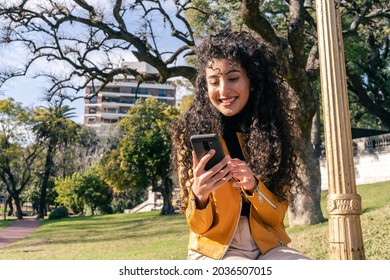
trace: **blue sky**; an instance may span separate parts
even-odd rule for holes
[[[44,92],[43,86],[45,82],[41,79],[35,79],[24,77],[19,77],[11,80],[6,83],[1,89],[0,98],[6,98],[11,97],[15,100],[22,103],[25,106],[31,106],[35,107],[40,106],[46,106],[47,102],[43,100]],[[84,99],[79,99],[71,103],[70,102],[66,103],[75,109],[75,114],[78,116],[72,120],[78,123],[83,123],[84,103]]]

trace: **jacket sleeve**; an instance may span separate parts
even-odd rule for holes
[[[179,178],[179,184],[182,197],[183,195],[182,191],[185,187],[188,191],[188,204],[185,212],[187,221],[191,230],[198,234],[202,234],[208,230],[212,226],[213,220],[213,214],[211,202],[210,203],[211,197],[205,209],[198,209],[196,205],[195,196],[191,189],[191,182],[187,182],[185,186],[181,185],[181,181]],[[178,174],[180,174],[183,169],[183,166],[179,164],[178,169]]]
[[[187,221],[192,231],[198,234],[202,234],[208,230],[211,226],[213,222],[213,214],[211,202],[210,203],[211,197],[205,209],[198,209],[196,205],[195,196],[190,188],[189,193],[188,201],[189,201],[186,211],[186,215]]]
[[[247,192],[243,190],[246,197],[251,203],[254,209],[258,214],[261,219],[267,224],[272,226],[278,224],[283,221],[288,207],[288,200],[279,201],[277,197],[258,179],[258,184],[252,194],[248,194]]]

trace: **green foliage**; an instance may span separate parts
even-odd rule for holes
[[[69,214],[68,210],[65,206],[61,206],[56,208],[49,214],[49,219],[59,219],[64,218],[69,216]]]
[[[21,201],[21,192],[28,186],[31,181],[34,168],[34,163],[40,147],[33,143],[33,136],[31,133],[31,110],[22,107],[20,103],[16,102],[11,98],[0,100],[0,179],[7,191],[14,201],[16,205],[16,213],[18,218],[22,218]]]
[[[172,118],[178,116],[178,111],[174,108],[164,103],[159,102],[155,99],[149,98],[143,104],[141,100],[138,100],[127,116],[123,118],[120,125],[125,132],[125,136],[122,140],[120,150],[123,157],[122,164],[132,175],[136,185],[144,189],[153,184],[153,181],[157,179],[156,177],[162,177],[168,172],[170,164],[171,141],[168,129],[168,124]]]
[[[121,138],[117,147],[104,155],[98,165],[98,171],[101,176],[116,192],[124,190],[144,190],[151,186],[153,191],[162,193],[164,205],[160,214],[170,214],[174,212],[171,200],[173,187],[170,170],[170,156],[172,147],[171,138],[168,129],[168,124],[179,116],[179,111],[175,108],[165,103],[159,102],[154,98],[148,98],[144,101],[139,98],[128,112],[126,117],[122,118],[119,124],[123,132],[123,138]]]
[[[349,96],[349,107],[351,118],[351,126],[361,128],[380,129],[378,130],[383,129],[383,126],[380,120],[374,115],[367,110],[358,100],[356,96],[352,93],[350,93]]]
[[[42,171],[40,200],[38,209],[39,217],[43,218],[46,214],[47,192],[50,186],[50,182],[55,172],[55,163],[54,158],[60,146],[66,147],[75,140],[79,126],[71,120],[74,108],[71,108],[67,105],[63,105],[62,102],[55,102],[46,107],[42,107],[36,108],[34,112],[33,123],[34,123],[33,130],[38,140],[45,149],[45,158],[43,164],[43,171]]]
[[[224,0],[220,1],[210,0],[197,0],[191,2],[191,8],[186,11],[186,17],[197,37],[202,39],[207,33],[212,33],[222,28],[230,28],[239,30],[246,28],[242,20],[241,15],[238,11],[241,9],[241,2],[233,0]],[[287,35],[287,30],[289,7],[286,1],[280,0],[269,1],[259,0],[259,8],[264,16],[270,23],[281,35]]]
[[[40,107],[35,109],[35,114],[33,119],[34,123],[34,130],[39,138],[43,140],[47,140],[55,143],[55,144],[64,142],[65,143],[74,138],[77,133],[77,124],[70,119],[75,116],[73,113],[74,109],[66,105],[62,105],[62,103],[55,103],[48,106],[50,107]]]
[[[122,164],[121,154],[119,148],[117,148],[112,150],[105,153],[98,162],[97,169],[101,177],[109,186],[117,191],[121,190],[132,189],[140,189],[133,182],[131,179],[131,175],[125,167]]]
[[[98,170],[102,177],[109,185],[117,190],[136,189],[145,189],[150,186],[155,184],[169,173],[170,163],[171,140],[168,130],[168,124],[180,114],[177,109],[164,103],[159,102],[153,98],[148,98],[144,102],[139,98],[134,106],[129,110],[128,115],[121,120],[120,125],[124,133],[124,137],[120,141],[118,148],[104,155],[99,164]]]
[[[98,173],[93,170],[83,174],[82,179],[82,183],[79,189],[79,195],[83,198],[85,205],[89,207],[92,213],[92,214],[96,214],[96,209],[102,214],[112,214],[111,204],[112,198],[112,194],[110,189],[108,185],[99,177]]]
[[[236,11],[240,9],[240,1],[228,0],[212,1],[214,0],[197,0],[191,2],[191,8],[186,11],[186,17],[192,28],[199,37],[201,37],[208,33],[213,32],[225,27],[239,28],[243,24],[238,12]]]
[[[85,214],[87,210],[90,210],[93,215],[98,211],[102,214],[112,212],[111,205],[112,196],[110,188],[102,181],[97,173],[93,170],[83,174],[75,173],[71,177],[61,178],[57,178],[55,181],[55,188],[58,194],[56,201],[60,204],[65,206],[71,209],[73,213],[78,214],[78,213]]]
[[[344,47],[348,78],[348,85],[351,114],[351,123],[356,126],[381,129],[385,127],[390,128],[390,96],[389,92],[390,86],[390,66],[389,45],[390,35],[389,20],[384,11],[382,15],[378,12],[386,9],[386,4],[375,1],[352,1],[349,3],[345,3],[342,12],[343,27],[350,31],[344,35]],[[356,25],[356,15],[362,13],[361,5],[370,8],[371,14],[377,13],[377,16],[366,16],[360,20],[358,27],[354,31],[350,27]]]
[[[194,95],[187,95],[183,97],[181,103],[179,107],[180,113],[183,114],[187,111],[189,107],[192,103],[194,98]]]
[[[83,213],[84,211],[85,204],[83,200],[79,195],[79,189],[82,184],[82,175],[78,173],[74,173],[73,175],[65,178],[59,178],[55,179],[55,189],[58,195],[56,202],[69,208],[74,214]]]

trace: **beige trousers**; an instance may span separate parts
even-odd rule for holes
[[[294,260],[310,260],[305,256],[304,256],[297,251],[291,248],[282,246],[273,248],[270,251],[263,255],[258,248],[251,234],[249,225],[248,218],[244,216],[241,216],[236,232],[230,245],[226,253],[223,258],[225,260]],[[189,250],[188,255],[188,260],[209,260],[212,259],[202,254],[192,250]]]

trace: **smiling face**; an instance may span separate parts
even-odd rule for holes
[[[244,108],[248,101],[250,90],[250,82],[244,69],[240,66],[231,64],[229,60],[225,59],[215,59],[206,67],[206,76],[208,92],[208,95],[213,106],[225,116],[233,116],[239,113]]]

